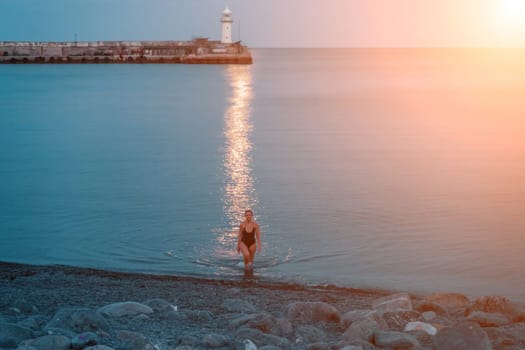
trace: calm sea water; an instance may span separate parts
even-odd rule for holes
[[[255,278],[358,287],[389,288],[417,292],[449,291],[475,295],[498,294],[525,301],[525,102],[525,52],[521,50],[253,50],[255,64],[250,66],[122,65],[0,65],[0,260],[41,264],[62,264],[151,273],[190,275],[230,279],[244,278],[235,249],[237,228],[245,208],[252,207],[263,232],[263,251],[256,259]]]

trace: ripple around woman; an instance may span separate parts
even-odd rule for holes
[[[239,231],[237,248],[237,252],[243,254],[245,270],[253,270],[253,262],[256,250],[260,254],[261,246],[260,229],[258,224],[253,218],[253,211],[249,209],[244,212],[245,220],[240,224]]]

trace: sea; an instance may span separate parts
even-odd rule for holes
[[[474,297],[494,294],[525,302],[525,49],[253,49],[253,65],[108,64],[48,65],[28,64],[0,65],[0,261],[66,265],[110,270],[231,280],[251,279],[286,283],[380,289],[418,293],[452,292]],[[239,225],[247,208],[253,209],[262,234],[262,250],[256,257],[254,275],[246,276],[236,249]]]

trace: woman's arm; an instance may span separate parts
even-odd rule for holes
[[[241,223],[239,229],[238,236],[237,249],[237,253],[240,253],[241,247],[240,249],[240,244],[242,240],[243,230],[243,223]]]
[[[257,243],[257,251],[260,252],[261,250],[261,244],[262,246],[260,230],[258,223],[257,225],[256,223],[255,227],[256,231],[255,231]]]

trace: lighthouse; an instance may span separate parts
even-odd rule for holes
[[[231,12],[227,7],[223,12],[222,15],[221,19],[222,27],[222,36],[221,43],[224,44],[231,44],[232,42],[232,26],[233,20]]]

